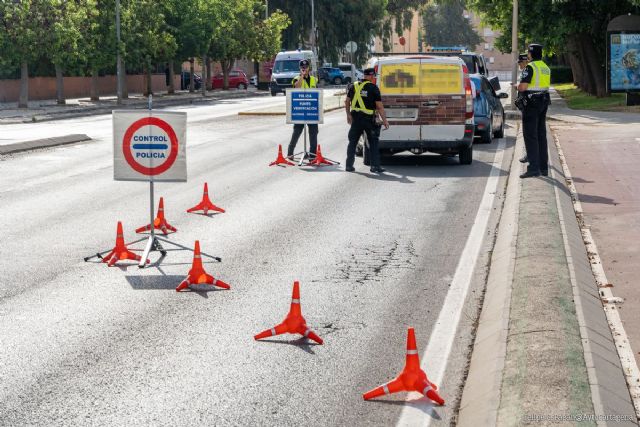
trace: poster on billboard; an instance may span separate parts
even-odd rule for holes
[[[608,76],[609,92],[629,92],[640,91],[640,33],[608,33],[609,44],[608,67],[609,71]]]

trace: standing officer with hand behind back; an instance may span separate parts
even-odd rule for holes
[[[346,171],[351,172],[355,171],[354,165],[356,145],[363,131],[366,133],[370,151],[371,166],[370,171],[374,173],[381,173],[385,171],[380,166],[380,158],[378,145],[379,137],[379,127],[376,123],[376,112],[380,117],[386,130],[389,126],[381,99],[379,88],[373,82],[376,71],[372,68],[368,68],[363,71],[364,77],[363,82],[355,82],[348,90],[345,105],[347,121],[351,126],[348,135],[349,143],[347,148]]]
[[[309,59],[299,60],[300,74],[292,80],[292,87],[305,89],[308,88],[317,88],[317,79],[310,74],[311,68]],[[294,130],[288,148],[288,157],[292,158],[297,143],[300,136],[304,130],[304,124],[294,124]],[[313,158],[315,157],[317,146],[318,124],[308,124],[310,143],[310,152]]]
[[[520,178],[536,177],[541,175],[548,176],[548,148],[546,132],[546,115],[550,99],[549,93],[551,69],[542,61],[542,46],[538,44],[530,44],[528,50],[529,62],[522,72],[520,82],[517,89],[523,94],[525,104],[522,110],[523,120],[523,135],[529,164],[526,172],[520,175]]]

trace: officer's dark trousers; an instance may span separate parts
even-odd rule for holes
[[[304,129],[304,124],[295,124],[292,136],[288,148],[288,156],[292,156],[299,138],[302,133]],[[308,124],[308,129],[310,145],[309,148],[310,152],[315,155],[317,147],[318,124]]]
[[[546,97],[542,96],[541,97],[532,99],[523,110],[523,135],[529,164],[526,171],[535,173],[548,170],[548,147],[546,131],[546,115],[548,107],[548,102]]]
[[[364,131],[366,134],[370,151],[371,169],[380,168],[379,141],[379,136],[378,127],[375,123],[372,116],[357,112],[353,112],[352,114],[353,120],[348,135],[349,143],[347,149],[346,167],[348,168],[353,167],[355,159],[355,150],[359,139]]]

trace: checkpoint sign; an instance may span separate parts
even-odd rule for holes
[[[321,89],[286,89],[286,123],[293,124],[319,124],[323,123],[323,93]]]
[[[159,181],[178,182],[187,180],[186,167],[186,113],[180,112],[150,111],[113,111],[114,160],[114,179],[126,181]]]

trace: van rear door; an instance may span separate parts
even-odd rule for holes
[[[419,114],[419,122],[421,126],[421,136],[423,140],[444,141],[450,141],[463,140],[465,133],[465,114],[466,104],[463,80],[464,75],[462,64],[440,63],[430,59],[422,59],[420,69],[420,87],[421,95],[424,100],[420,105]]]

